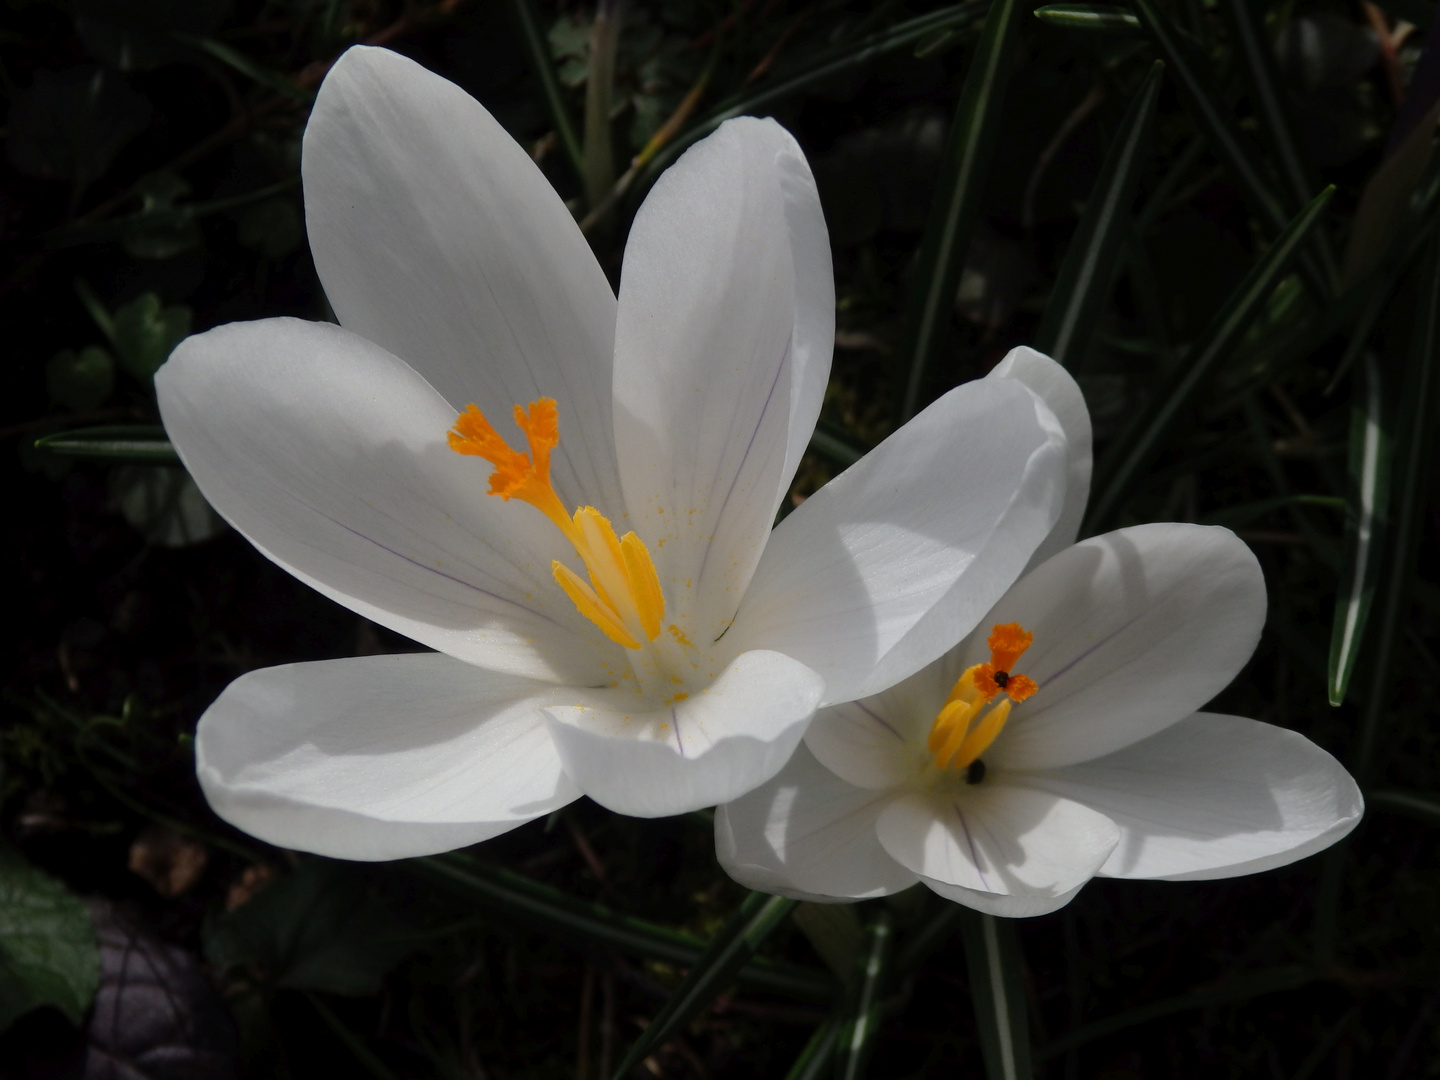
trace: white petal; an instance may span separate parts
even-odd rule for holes
[[[893,860],[878,843],[876,821],[893,796],[888,792],[867,791],[851,786],[825,769],[802,745],[778,776],[753,792],[717,808],[715,821],[716,853],[725,872],[747,887],[802,899],[828,901],[890,895],[915,884],[918,878]]]
[[[1084,882],[1072,889],[1054,896],[1034,894],[1007,895],[978,891],[929,879],[923,879],[926,886],[941,896],[970,908],[993,916],[1011,918],[1035,917],[1053,912],[1067,905],[1089,881]]]
[[[555,810],[578,797],[544,729],[541,710],[557,689],[520,678],[494,675],[438,654],[363,657],[261,669],[233,681],[201,718],[196,737],[197,772],[206,797],[219,816],[252,835],[284,847],[348,859],[381,860],[430,854],[476,843]]]
[[[1035,636],[1019,667],[1039,684],[1039,692],[1016,708],[985,761],[1023,769],[1049,768],[1097,758],[1143,739],[1186,717],[1224,688],[1252,655],[1265,618],[1264,578],[1252,553],[1237,537],[1223,528],[1168,523],[1136,526],[1089,539],[1060,553],[1019,581],[956,654],[957,667],[987,659],[984,638],[992,624],[1018,622]]]
[[[611,288],[571,215],[527,153],[464,91],[399,54],[378,48],[354,47],[331,68],[320,90],[304,135],[302,166],[310,247],[328,298],[342,325],[386,348],[419,370],[456,412],[472,401],[501,429],[515,405],[550,395],[560,404],[561,441],[552,459],[557,488],[566,504],[592,504],[617,517],[624,509],[614,463],[610,403],[615,301]]]
[[[933,710],[920,731],[917,714],[905,710],[897,714],[886,708],[883,695],[820,709],[805,734],[805,745],[826,768],[854,786],[871,790],[885,790],[910,783],[919,775],[928,758],[923,748],[926,734],[937,710]]]
[[[737,657],[707,687],[663,708],[639,711],[629,690],[576,692],[575,703],[549,708],[547,722],[567,772],[591,798],[614,811],[640,817],[657,817],[686,812],[734,799],[774,776],[791,756],[816,708],[824,686],[820,677],[786,655],[754,650]]]
[[[1075,542],[1087,504],[1092,472],[1092,429],[1089,411],[1079,386],[1066,370],[1046,355],[1024,346],[1012,349],[988,376],[1017,379],[1038,393],[1058,419],[1067,441],[1069,468],[1064,507],[1051,533],[1033,555],[1029,565],[1034,567]]]
[[[897,862],[918,874],[933,889],[957,886],[974,892],[1057,900],[1084,884],[1107,859],[1119,839],[1118,828],[1103,815],[1075,801],[1014,784],[1007,778],[998,776],[955,793],[917,793],[900,796],[881,813],[877,827],[881,844]]]
[[[230,324],[184,340],[157,375],[156,386],[166,430],[208,501],[268,557],[327,596],[419,642],[488,668],[553,680],[592,682],[601,678],[599,658],[608,646],[551,580],[550,558],[575,558],[560,534],[532,507],[487,496],[487,463],[449,451],[444,436],[453,419],[445,402],[416,372],[378,347],[334,325],[276,319]]]
[[[1015,379],[981,379],[952,390],[810,498],[774,530],[726,643],[732,648],[770,648],[792,655],[825,676],[827,703],[866,697],[913,673],[958,641],[1008,588],[1055,521],[1064,497],[1065,444],[1057,421],[1037,395]]]
[[[685,153],[657,182],[631,227],[622,273],[616,339],[614,402],[617,448],[631,523],[646,541],[660,573],[669,613],[695,641],[714,641],[734,615],[819,411],[833,346],[833,288],[827,238],[813,181],[795,140],[773,121],[746,118],[731,120]]]
[[[1363,800],[1354,781],[1333,757],[1297,733],[1244,718],[1200,712],[1139,743],[1095,761],[1027,776],[1027,782],[1092,806],[1114,820],[1121,830],[1121,841],[1101,872],[1107,877],[1197,880],[1237,876],[1286,865],[1336,843],[1355,827],[1363,811]]]

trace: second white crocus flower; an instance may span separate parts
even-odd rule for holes
[[[410,856],[470,844],[552,811],[584,793],[623,813],[662,816],[733,799],[775,775],[792,753],[818,705],[873,694],[935,659],[1001,596],[1066,508],[1066,431],[1046,402],[1045,371],[999,373],[951,392],[771,530],[819,412],[833,343],[834,297],[827,234],[811,174],[794,140],[772,121],[737,119],[688,151],[658,182],[632,224],[617,299],[568,211],[521,147],[466,93],[392,52],[357,47],[343,57],[323,83],[304,139],[303,174],[311,251],[340,326],[281,319],[225,326],[185,341],[156,378],[165,427],[208,500],[271,560],[340,603],[437,651],[266,668],[235,681],[202,717],[196,743],[199,780],[218,814],[254,835],[290,847],[361,860]]]
[[[1341,840],[1359,821],[1363,802],[1354,781],[1332,757],[1297,733],[1252,720],[1200,711],[1247,663],[1259,639],[1266,608],[1264,579],[1250,550],[1228,530],[1184,524],[1152,524],[1123,529],[1064,548],[1018,581],[972,633],[939,661],[880,694],[820,711],[786,770],[758,790],[717,810],[717,854],[731,875],[752,888],[824,902],[881,896],[921,883],[943,896],[995,916],[1035,916],[1064,906],[1092,876],[1178,880],[1229,877],[1285,865]],[[1088,471],[1088,446],[1072,443]]]

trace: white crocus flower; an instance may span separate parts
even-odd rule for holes
[[[1152,524],[1123,529],[1067,547],[1021,578],[971,634],[939,661],[880,694],[820,711],[790,764],[768,784],[717,810],[716,841],[721,862],[732,876],[753,888],[809,899],[834,901],[887,895],[921,882],[940,895],[991,915],[1041,915],[1065,905],[1092,876],[1190,881],[1242,875],[1288,864],[1341,840],[1359,821],[1363,802],[1354,781],[1332,757],[1299,734],[1250,719],[1196,711],[1232,680],[1255,649],[1265,617],[1265,586],[1259,566],[1247,547],[1226,529],[1183,524]]]
[[[165,424],[185,463],[212,504],[270,559],[336,601],[437,651],[293,665],[250,672],[231,685],[201,718],[195,750],[202,788],[221,817],[275,844],[361,860],[409,856],[476,843],[586,794],[621,813],[673,814],[737,797],[774,775],[791,755],[818,705],[873,693],[932,662],[1003,594],[1065,509],[1066,436],[1040,376],[1003,373],[952,391],[771,530],[821,407],[833,340],[834,299],[828,240],[813,180],[796,142],[773,121],[736,119],[688,151],[656,184],[630,229],[618,301],[571,216],[527,154],[465,92],[390,51],[354,48],[332,69],[318,96],[302,147],[307,225],[317,268],[340,326],[281,319],[224,326],[183,342],[156,379]]]

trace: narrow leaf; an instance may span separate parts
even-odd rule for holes
[[[949,325],[970,236],[976,220],[999,131],[1000,112],[1011,72],[1022,7],[1018,0],[993,0],[966,79],[947,143],[942,170],[927,221],[904,318],[903,354],[909,370],[899,420],[908,420],[918,409],[928,370]]]
[[[1142,24],[1175,79],[1188,113],[1208,139],[1212,150],[1268,225],[1277,231],[1284,229],[1288,217],[1284,204],[1266,174],[1260,156],[1238,125],[1193,46],[1155,0],[1132,0]],[[1306,268],[1306,281],[1320,299],[1329,295],[1330,283],[1317,271]]]
[[[146,425],[88,427],[55,433],[38,439],[35,444],[37,448],[61,455],[88,459],[170,465],[180,465],[180,460],[163,427]]]
[[[260,65],[238,50],[212,38],[201,37],[176,31],[172,32],[170,36],[197,49],[259,85],[300,102],[308,103],[314,100],[314,91],[298,85],[289,79]]]
[[[1120,253],[1124,247],[1136,184],[1148,160],[1149,142],[1164,69],[1163,61],[1155,62],[1123,117],[1118,134],[1108,152],[1066,256],[1036,336],[1035,347],[1067,367],[1084,357],[1097,319],[1110,294]]]
[[[1320,220],[1335,188],[1329,187],[1318,196],[1285,229],[1224,304],[1190,352],[1185,371],[1129,437],[1119,438],[1101,461],[1099,495],[1091,505],[1090,532],[1111,521],[1140,475],[1182,416],[1199,388],[1206,382],[1261,311],[1276,284],[1281,280],[1301,247]]]
[[[578,176],[584,176],[584,156],[547,47],[536,20],[531,0],[510,0],[510,7],[531,66],[540,82],[542,91],[558,141]]]
[[[1440,825],[1440,798],[1431,795],[1395,790],[1384,790],[1367,793],[1366,800],[1368,808],[1385,810],[1419,819],[1433,825]]]
[[[832,1073],[834,1056],[837,1048],[840,1029],[840,1020],[832,1015],[815,1032],[785,1076],[785,1080],[817,1080]]]
[[[724,101],[651,157],[628,190],[629,198],[637,201],[666,167],[688,146],[711,132],[727,119],[742,115],[765,115],[778,104],[834,76],[861,68],[884,56],[908,48],[930,35],[946,29],[963,27],[984,17],[987,7],[985,0],[969,1],[932,12],[820,52],[783,77],[752,91],[738,94]]]
[[[1022,958],[1013,922],[966,909],[962,922],[969,979],[978,1034],[989,1080],[1028,1080],[1032,1075],[1027,1017],[1022,975]]]
[[[1392,450],[1390,432],[1386,429],[1381,379],[1375,357],[1366,353],[1357,383],[1350,424],[1349,470],[1351,490],[1346,523],[1345,547],[1333,621],[1328,671],[1329,702],[1334,706],[1342,704],[1365,631],[1378,575],[1377,543],[1382,539],[1389,492],[1389,467]]]
[[[1440,243],[1432,243],[1421,273],[1415,325],[1401,398],[1402,408],[1393,458],[1394,475],[1392,527],[1383,544],[1384,593],[1378,617],[1375,653],[1368,670],[1369,682],[1354,773],[1362,788],[1378,769],[1377,749],[1390,698],[1392,668],[1397,640],[1406,622],[1412,599],[1410,585],[1423,518],[1425,486],[1434,465],[1432,458],[1435,417],[1440,414],[1440,276]]]
[[[761,944],[790,914],[798,902],[791,899],[752,892],[741,905],[737,913],[715,936],[661,1010],[633,1045],[614,1073],[615,1080],[625,1080],[634,1068],[657,1048],[665,1043],[730,985]]]
[[[882,909],[868,926],[857,959],[857,966],[851,980],[845,1019],[838,1032],[837,1049],[839,1056],[837,1075],[842,1080],[862,1080],[880,1025],[882,995],[889,972],[894,935],[893,921],[888,911]]]
[[[689,969],[698,963],[708,944],[702,940],[571,896],[523,876],[460,853],[410,860],[405,866],[463,891],[472,901],[508,919],[550,935],[586,945],[599,945],[632,955],[657,959]],[[834,983],[824,972],[752,958],[737,976],[741,983],[796,999],[821,1002],[832,999]]]
[[[331,1032],[342,1042],[365,1071],[377,1080],[399,1080],[398,1076],[385,1065],[366,1045],[363,1040],[347,1027],[344,1023],[323,1001],[318,995],[312,992],[306,992],[305,996]]]
[[[1065,3],[1045,5],[1035,9],[1034,15],[1044,23],[1062,28],[1099,31],[1128,36],[1142,36],[1143,32],[1140,21],[1132,12],[1125,8],[1100,4]]]
[[[601,0],[591,26],[586,87],[582,175],[588,207],[597,208],[608,194],[615,180],[615,172],[610,120],[616,60],[623,17],[623,5],[613,0]]]
[[[1245,79],[1249,97],[1264,136],[1262,145],[1268,150],[1278,166],[1286,203],[1293,208],[1305,205],[1319,186],[1305,160],[1281,82],[1272,44],[1263,31],[1250,0],[1222,0],[1221,7],[1226,17]],[[1316,233],[1314,248],[1328,277],[1333,280],[1338,270],[1334,253],[1323,230]]]

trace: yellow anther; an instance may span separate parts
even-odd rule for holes
[[[958,679],[932,725],[926,746],[940,769],[950,772],[967,771],[993,743],[1003,729],[1013,706],[1033,695],[1039,686],[1026,675],[1013,673],[1011,669],[1034,640],[1032,635],[1018,624],[995,625],[987,643],[991,650],[991,662],[970,666]],[[1003,699],[986,709],[995,698],[1002,695]]]
[[[543,397],[526,407],[514,406],[515,422],[527,437],[529,455],[512,449],[473,402],[458,416],[454,429],[447,434],[450,448],[458,453],[480,457],[496,466],[490,477],[490,493],[508,501],[515,497],[541,510],[570,541],[587,569],[589,583],[558,561],[551,563],[555,579],[582,613],[613,641],[629,649],[641,649],[641,636],[653,642],[659,636],[666,606],[658,575],[644,542],[632,531],[619,538],[610,522],[593,507],[584,506],[569,515],[550,482],[550,453],[558,444],[558,409],[555,400]]]

